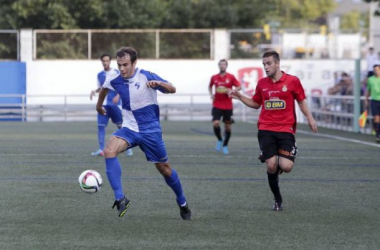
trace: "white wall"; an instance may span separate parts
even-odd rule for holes
[[[81,61],[42,61],[29,61],[27,64],[27,95],[84,95],[86,98],[71,99],[71,103],[91,103],[87,97],[92,89],[96,89],[96,77],[98,72],[102,70],[101,62],[97,60]],[[154,72],[174,84],[177,88],[177,94],[207,94],[210,77],[214,74],[218,73],[217,61],[211,60],[140,60],[137,64],[138,67]],[[327,88],[333,85],[333,71],[344,71],[353,74],[354,70],[354,60],[283,60],[280,65],[284,71],[299,77],[307,93],[310,93],[311,89],[318,88],[326,93]],[[238,78],[244,83],[245,88],[254,88],[260,75],[266,76],[263,73],[261,60],[229,60],[229,66],[227,70]],[[37,97],[28,99],[29,104],[36,103],[62,103],[62,99]],[[245,74],[238,75],[239,71],[246,69]],[[116,68],[116,62],[112,61],[111,66]]]

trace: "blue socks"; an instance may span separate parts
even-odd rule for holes
[[[121,167],[119,162],[117,158],[116,157],[112,158],[107,158],[105,159],[106,167],[106,171],[108,179],[113,190],[114,191],[115,199],[118,200],[125,197],[124,196],[121,178]]]
[[[165,180],[168,186],[170,186],[174,192],[175,193],[177,202],[179,206],[186,204],[186,199],[182,190],[180,180],[177,173],[175,169],[172,169],[172,173],[170,177],[165,177]]]
[[[105,126],[99,126],[98,124],[98,135],[99,149],[103,150],[104,149],[105,133]]]

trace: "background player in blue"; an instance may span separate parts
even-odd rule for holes
[[[103,106],[107,111],[107,115],[98,114],[97,120],[98,124],[98,135],[99,149],[96,151],[91,153],[91,155],[96,156],[104,156],[103,149],[104,149],[105,133],[106,127],[110,118],[114,124],[116,124],[118,128],[121,128],[122,122],[122,115],[119,106],[121,103],[119,95],[114,91],[109,91],[107,98]],[[111,57],[109,54],[104,54],[100,57],[104,70],[98,73],[97,78],[97,89],[90,92],[90,101],[95,95],[95,94],[99,92],[105,80],[107,75],[111,75],[119,72],[118,70],[111,68],[110,69]],[[129,156],[133,154],[132,148],[126,151],[126,153]]]
[[[111,186],[114,191],[115,199],[113,207],[117,207],[119,217],[123,217],[127,210],[130,204],[123,191],[121,179],[121,167],[117,157],[119,153],[129,148],[137,146],[144,152],[147,160],[153,162],[166,181],[167,185],[171,187],[175,194],[177,203],[180,208],[180,214],[183,220],[191,220],[191,212],[189,208],[176,170],[171,168],[169,163],[164,141],[163,142],[159,116],[159,108],[157,100],[157,90],[164,93],[175,93],[176,89],[173,85],[155,74],[151,72],[136,68],[137,58],[137,53],[132,47],[122,47],[116,53],[117,62],[120,73],[115,73],[107,78],[100,92],[96,109],[100,114],[105,115],[107,111],[103,108],[102,103],[110,89],[117,92],[122,100],[122,109],[123,121],[122,128],[116,131],[110,138],[104,150],[107,176]]]

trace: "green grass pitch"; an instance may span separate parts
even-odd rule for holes
[[[280,175],[280,185],[284,200],[282,212],[270,211],[273,202],[266,178],[265,166],[257,159],[259,151],[256,135],[256,125],[238,122],[234,125],[229,147],[230,153],[227,157],[214,151],[215,142],[211,122],[162,122],[164,138],[172,167],[178,170],[184,190],[193,213],[192,221],[181,221],[174,195],[154,166],[146,160],[140,149],[136,148],[132,157],[118,155],[123,169],[123,186],[132,203],[125,217],[118,218],[115,210],[111,209],[114,199],[105,173],[104,158],[92,157],[89,153],[97,149],[96,122],[42,123],[0,123],[0,249],[303,249],[379,249],[380,241],[380,147],[300,133],[296,135],[299,154],[292,172]],[[96,169],[103,177],[103,187],[98,193],[90,195],[80,191],[77,179],[80,173],[87,169]],[[373,136],[339,132],[325,129],[320,133],[372,142]],[[107,129],[108,136],[116,127],[111,123]],[[300,126],[300,130],[309,130],[304,126]]]

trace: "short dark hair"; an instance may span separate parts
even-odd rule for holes
[[[120,47],[116,52],[116,57],[124,57],[127,53],[130,57],[131,64],[132,63],[134,63],[136,61],[138,53],[137,52],[134,48],[130,47]]]
[[[225,62],[227,65],[228,67],[228,63],[226,59],[222,59],[217,63],[220,64],[221,62]]]
[[[106,53],[105,53],[100,56],[100,60],[103,60],[103,58],[108,56],[110,59],[111,61],[112,58],[110,54]]]
[[[270,57],[271,56],[273,57],[275,61],[280,61],[280,57],[278,52],[274,51],[267,51],[263,54],[262,58]]]

